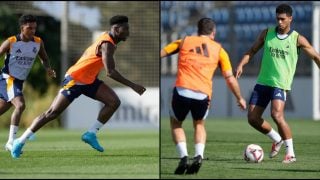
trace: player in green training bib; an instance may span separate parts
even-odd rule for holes
[[[290,27],[292,20],[292,8],[286,4],[281,4],[276,9],[277,26],[263,30],[253,45],[245,54],[241,60],[236,70],[236,78],[240,77],[243,71],[243,66],[247,64],[252,57],[264,46],[264,50],[260,70],[256,83],[249,102],[248,115],[248,121],[250,125],[260,132],[268,136],[273,141],[271,151],[268,157],[272,158],[277,155],[282,145],[285,144],[286,148],[286,152],[283,163],[291,163],[296,161],[293,145],[292,136],[290,128],[284,117],[284,110],[286,98],[286,91],[291,90],[291,86],[295,72],[300,48],[304,50],[309,57],[315,62],[320,70],[320,56],[310,44],[306,38],[294,30]],[[271,114],[272,118],[276,124],[279,132],[273,129],[269,123],[262,118],[263,112],[271,100]]]

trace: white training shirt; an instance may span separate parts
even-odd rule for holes
[[[25,80],[27,77],[32,67],[35,60],[40,49],[41,38],[34,36],[34,40],[26,42],[20,40],[20,35],[16,35],[18,36],[12,36],[7,39],[10,41],[10,48],[9,52],[7,52],[4,65],[2,72],[10,75],[11,76],[20,80]]]

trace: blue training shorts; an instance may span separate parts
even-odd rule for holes
[[[96,92],[97,92],[99,87],[101,83],[104,83],[101,80],[97,79],[92,83],[90,84],[78,84],[73,80],[71,76],[67,75],[69,76],[66,76],[62,83],[62,88],[60,91],[70,102],[70,103],[76,98],[83,94],[91,98],[95,99]]]
[[[14,98],[18,96],[23,96],[22,90],[23,88],[23,80],[20,80],[6,74],[2,73],[1,75],[0,73],[0,98],[7,102],[9,102]]]
[[[283,100],[281,101],[286,101],[286,91],[282,89],[276,87],[272,87],[258,84],[256,84],[252,93],[251,96],[249,103],[251,105],[257,105],[265,108],[266,106],[267,108],[268,103],[273,100],[278,99]]]

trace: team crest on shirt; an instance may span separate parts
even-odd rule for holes
[[[36,53],[37,53],[37,48],[35,47],[33,47],[33,52]]]

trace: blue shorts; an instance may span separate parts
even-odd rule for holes
[[[176,89],[177,88],[174,88],[173,93],[171,104],[170,115],[172,116],[179,121],[184,121],[186,117],[190,110],[193,120],[200,120],[205,119],[208,113],[209,104],[209,100],[208,97],[203,100],[198,100],[189,98],[182,96],[179,95]]]
[[[1,74],[0,75],[0,98],[7,102],[9,102],[14,98],[18,96],[23,96],[22,90],[23,88],[23,80],[16,79],[13,77],[3,73]]]
[[[253,105],[257,105],[265,108],[268,104],[271,101],[277,99],[284,101],[286,101],[286,91],[282,89],[276,87],[272,87],[258,84],[256,84],[253,91],[250,99],[249,104]]]
[[[104,82],[96,78],[94,82],[90,84],[86,84],[82,85],[76,83],[70,76],[66,76],[62,83],[62,88],[60,91],[70,102],[70,103],[76,98],[83,94],[91,98],[95,99],[96,92],[97,92],[100,85],[100,84]]]

